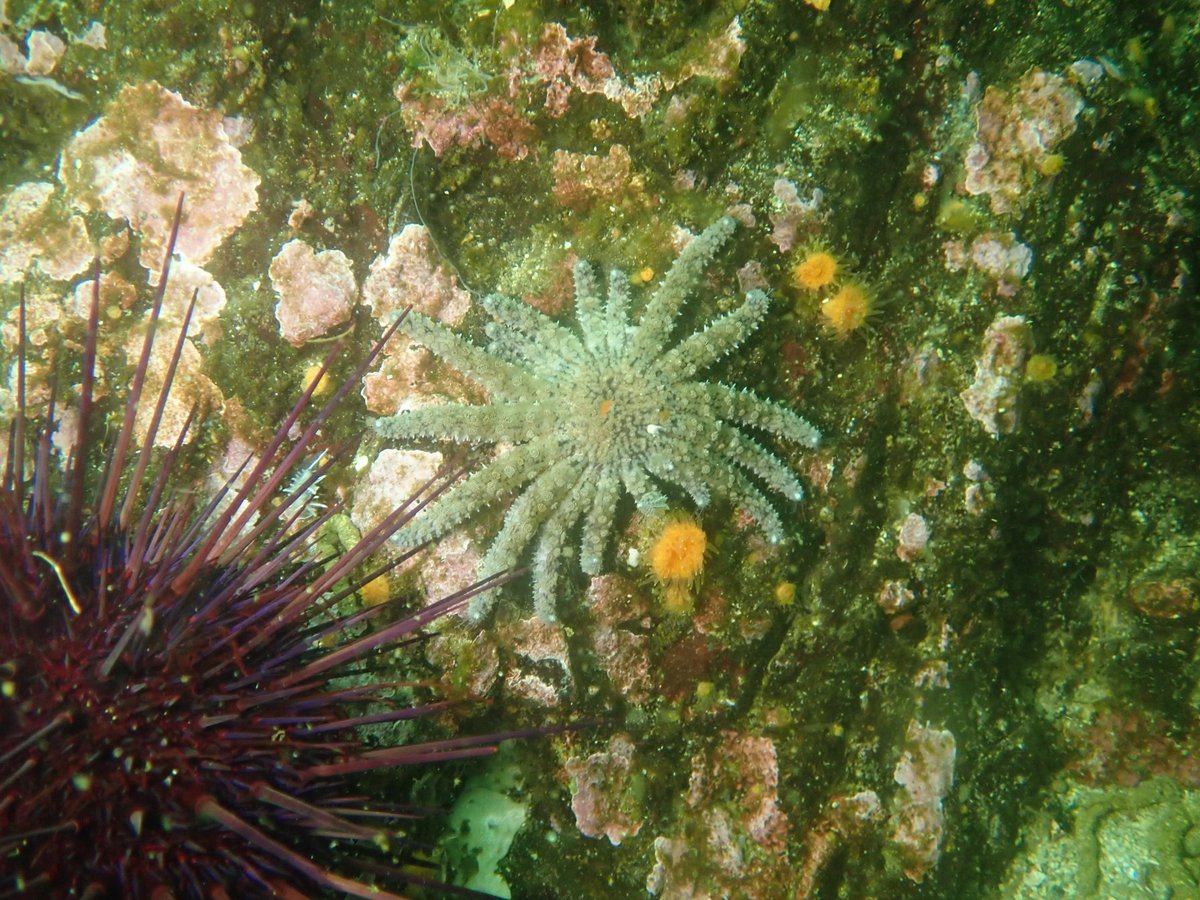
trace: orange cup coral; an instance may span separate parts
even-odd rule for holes
[[[840,287],[836,292],[822,301],[820,311],[827,325],[840,336],[845,336],[863,326],[874,311],[874,298],[863,285],[855,282],[849,282]]]
[[[827,287],[833,283],[838,276],[841,266],[837,259],[830,253],[824,250],[811,250],[792,268],[792,276],[796,284],[805,289],[814,291]]]
[[[664,602],[669,611],[676,612],[687,612],[691,606],[690,586],[703,570],[705,553],[708,545],[707,534],[692,518],[682,518],[667,522],[651,546],[648,555],[651,571],[664,589]]]

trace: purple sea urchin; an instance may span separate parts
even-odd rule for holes
[[[134,427],[180,219],[178,210],[138,365],[133,373],[124,415],[109,449],[101,451],[93,399],[99,310],[99,275],[93,293],[83,357],[76,448],[61,470],[52,453],[54,400],[41,424],[30,424],[26,390],[25,303],[21,300],[14,418],[0,492],[0,894],[91,898],[300,896],[299,888],[379,898],[426,880],[407,867],[413,844],[401,827],[416,811],[356,794],[347,778],[357,773],[492,752],[497,735],[372,748],[363,743],[359,726],[414,718],[440,710],[445,702],[409,703],[389,697],[399,685],[377,683],[368,666],[375,652],[413,638],[422,626],[465,603],[474,591],[447,597],[412,615],[398,615],[390,602],[347,614],[343,601],[395,562],[362,572],[370,557],[423,503],[411,498],[338,559],[316,559],[313,540],[338,507],[315,508],[311,488],[330,466],[331,457],[309,465],[321,426],[374,360],[390,332],[304,427],[317,379],[304,392],[254,465],[200,509],[172,476],[184,438],[163,454],[153,444],[187,329],[186,318],[148,430],[138,446]],[[93,491],[91,473],[103,470]]]

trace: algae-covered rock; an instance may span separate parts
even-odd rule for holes
[[[1073,783],[1025,830],[1026,852],[1014,861],[1000,895],[1004,897],[1031,900],[1042,898],[1175,898],[1200,896],[1200,791],[1184,788],[1171,778],[1159,777],[1131,787],[1086,788]],[[1062,811],[1056,817],[1050,810],[1056,807]]]

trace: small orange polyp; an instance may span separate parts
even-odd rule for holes
[[[392,586],[390,578],[385,574],[381,574],[362,586],[360,590],[360,595],[364,604],[369,607],[378,605],[390,599],[392,595]]]
[[[839,273],[841,267],[837,259],[830,252],[823,250],[811,250],[792,268],[792,276],[797,285],[807,290],[816,291],[829,286],[833,284]]]
[[[667,524],[651,547],[649,556],[651,568],[658,580],[663,583],[678,582],[688,582],[698,576],[703,569],[705,552],[707,548],[707,536],[697,523],[690,519],[681,519]]]
[[[845,284],[821,303],[820,311],[827,325],[840,336],[845,336],[863,326],[874,311],[874,298],[861,284],[850,282]]]

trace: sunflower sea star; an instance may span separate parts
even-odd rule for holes
[[[437,438],[469,443],[504,442],[513,446],[463,480],[396,536],[408,546],[441,536],[497,499],[518,492],[480,566],[484,574],[514,567],[536,537],[533,571],[534,608],[544,621],[555,619],[555,593],[570,538],[580,520],[579,564],[585,574],[600,575],[622,493],[629,492],[642,512],[666,505],[658,481],[679,488],[701,508],[716,494],[743,507],[774,543],[785,535],[779,515],[750,475],[775,492],[797,501],[804,491],[788,465],[738,427],[744,426],[814,448],[820,435],[812,425],[788,408],[731,385],[697,379],[698,374],[744,342],[764,318],[770,300],[761,290],[750,290],[741,305],[679,341],[671,341],[676,318],[712,257],[737,227],[728,216],[717,221],[687,245],[645,305],[636,326],[629,320],[630,285],[624,273],[612,271],[605,300],[594,270],[582,261],[574,268],[576,328],[561,325],[521,301],[493,294],[481,302],[494,321],[487,324],[488,347],[475,345],[431,319],[411,311],[401,327],[413,339],[486,388],[492,401],[483,405],[449,403],[407,411],[376,423],[381,434],[391,439]],[[474,598],[471,615],[482,618],[494,602],[494,592]]]

